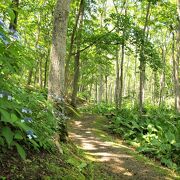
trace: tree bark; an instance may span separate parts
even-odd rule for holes
[[[175,105],[176,111],[180,113],[180,82],[179,73],[180,67],[179,69],[180,63],[179,64],[180,60],[180,0],[177,0],[177,4],[178,20],[178,24],[177,35],[176,42],[177,46],[177,50],[176,61],[175,58],[173,59],[175,60],[174,63],[175,69],[174,67],[175,73],[174,71],[175,85]]]
[[[74,107],[76,107],[76,100],[78,89],[79,72],[80,58],[80,54],[79,52],[75,55],[74,68],[74,74],[73,89],[71,101],[71,105]]]
[[[74,43],[75,38],[75,34],[77,30],[78,23],[80,18],[80,16],[83,10],[83,1],[85,0],[81,0],[80,2],[79,9],[78,13],[76,17],[75,25],[74,25],[71,37],[70,46],[67,59],[66,61],[65,72],[65,87],[66,91],[68,88],[68,84],[69,86],[68,82],[69,68],[70,62],[72,55]]]
[[[65,63],[66,47],[66,43],[67,25],[69,12],[70,0],[57,0],[57,1],[54,13],[53,31],[52,36],[52,43],[50,57],[50,69],[48,83],[48,98],[53,99],[53,95],[54,96],[61,98],[64,96],[65,75]]]
[[[116,48],[116,79],[115,94],[115,100],[116,108],[118,111],[119,107],[119,73],[120,75],[119,70],[119,44]]]
[[[122,45],[121,49],[122,47],[121,52],[122,50],[121,55],[121,60],[120,71],[121,69],[120,74],[120,84],[119,99],[119,106],[120,110],[122,106],[122,102],[123,88],[123,79],[124,67],[124,63],[125,49],[125,44],[123,41]]]
[[[148,23],[148,18],[150,13],[151,1],[149,1],[147,6],[146,15],[144,27],[143,32],[143,41],[141,46],[140,59],[140,78],[139,95],[139,110],[141,115],[142,115],[144,107],[144,101],[145,85],[145,69],[146,65],[144,53],[144,47],[146,39],[146,30]]]
[[[79,51],[80,49],[82,34],[83,17],[84,15],[84,4],[82,0],[82,2],[80,14],[81,18],[79,24],[78,32],[77,43],[77,52],[75,56],[74,63],[74,73],[73,86],[73,90],[71,100],[71,105],[75,107],[76,107],[76,101],[78,90],[79,85],[78,84],[79,80],[79,76],[80,62],[80,51]]]

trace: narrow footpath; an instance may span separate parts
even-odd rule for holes
[[[68,125],[69,131],[69,135],[73,142],[78,146],[85,151],[86,157],[88,159],[94,163],[96,167],[94,171],[94,180],[124,180],[128,179],[133,180],[147,180],[170,179],[176,179],[171,171],[167,169],[160,167],[160,165],[149,160],[141,155],[138,155],[133,148],[129,147],[121,140],[107,133],[106,129],[106,125],[108,120],[104,117],[96,115],[84,115],[78,119],[71,119]]]

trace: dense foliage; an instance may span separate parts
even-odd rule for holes
[[[173,169],[178,170],[180,166],[179,162],[180,154],[180,117],[172,110],[166,107],[162,108],[153,107],[149,105],[147,106],[145,114],[142,116],[139,115],[137,108],[124,108],[120,111],[117,112],[112,105],[101,104],[94,107],[89,107],[88,111],[92,111],[94,113],[98,113],[104,115],[108,118],[109,123],[108,127],[111,133],[118,135],[129,143],[137,148],[137,151],[141,152],[150,157],[159,160],[163,164]]]
[[[56,150],[54,141],[58,133],[58,141],[66,141],[67,132],[66,123],[66,113],[80,115],[76,111],[80,105],[84,111],[106,115],[109,119],[109,128],[111,132],[119,135],[127,141],[136,146],[138,151],[158,160],[163,164],[175,170],[179,170],[180,148],[180,55],[180,5],[173,0],[146,0],[142,1],[136,0],[91,0],[68,1],[54,0],[47,1],[39,0],[35,1],[29,0],[0,0],[0,154],[4,155],[8,151],[17,152],[23,160],[27,158],[28,152],[46,151],[51,152]],[[86,163],[78,163],[70,158],[67,162],[73,166],[77,166],[79,173],[86,167]]]

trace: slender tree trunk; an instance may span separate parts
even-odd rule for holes
[[[41,19],[39,15],[38,20],[38,26],[36,38],[35,44],[35,48],[37,49],[39,41],[41,29],[40,28],[40,23]],[[29,71],[28,79],[27,84],[28,85],[30,85],[32,80],[34,67],[32,67]],[[35,69],[35,79],[34,77],[35,81],[34,79],[34,86],[36,82],[36,76],[37,72],[38,62],[36,62]]]
[[[165,78],[166,64],[166,60],[165,53],[166,55],[165,49],[166,48],[162,47],[162,53],[163,67],[164,65],[162,75],[161,74],[160,88],[159,103],[159,105],[160,107],[163,102],[164,100],[164,94],[165,82],[166,76]]]
[[[78,90],[78,86],[79,74],[80,58],[80,52],[77,52],[76,56],[75,54],[74,69],[74,74],[73,89],[71,101],[71,105],[75,107],[76,107],[76,98]]]
[[[48,54],[45,61],[44,74],[44,88],[46,88],[47,84],[47,76],[48,68],[49,56],[50,52],[48,49]]]
[[[180,0],[177,0],[177,6],[178,18],[178,22],[177,37],[176,42],[177,46],[177,50],[176,61],[175,58],[174,59],[175,61],[174,62],[175,70],[174,68],[175,72],[174,74],[175,80],[175,99],[176,97],[175,104],[176,102],[175,107],[178,113],[179,112],[180,114],[180,78],[179,74],[180,66],[179,68],[180,64]]]
[[[77,52],[75,56],[74,67],[74,75],[73,86],[73,90],[71,100],[71,105],[75,107],[76,107],[76,101],[78,89],[79,76],[80,60],[80,47],[82,35],[83,18],[84,14],[84,4],[82,4],[81,17],[79,25],[78,33],[77,46]]]
[[[69,12],[70,0],[66,0],[62,1],[63,0],[57,0],[57,1],[54,13],[53,33],[52,34],[52,44],[50,56],[50,68],[48,84],[48,98],[53,99],[54,96],[61,98],[64,96],[65,73],[65,63],[66,47],[66,43],[67,25]]]
[[[133,88],[133,103],[135,107],[136,95],[137,92],[136,91],[136,78],[137,74],[136,76],[137,72],[137,58],[138,60],[137,55],[137,48],[136,50],[136,54],[134,68],[134,78],[133,83],[134,81]]]
[[[142,115],[144,107],[144,101],[145,85],[145,69],[146,65],[144,53],[144,47],[146,39],[146,30],[148,23],[148,18],[150,13],[151,1],[149,1],[147,6],[146,17],[144,26],[143,35],[143,42],[141,46],[140,59],[140,79],[139,100],[139,110],[141,115]]]
[[[122,101],[123,89],[123,79],[124,67],[124,63],[125,49],[125,45],[123,41],[122,47],[121,60],[120,71],[121,69],[120,74],[120,85],[119,100],[119,107],[121,110],[122,105]]]
[[[98,79],[99,83],[98,94],[98,103],[101,103],[102,102],[103,88],[103,83],[104,81],[102,73],[101,73]],[[102,72],[101,67],[99,67],[99,71]]]
[[[119,70],[119,47],[117,47],[116,50],[116,79],[115,94],[115,100],[116,108],[118,111],[119,107],[119,73],[120,75]]]
[[[98,101],[98,86],[97,81],[96,79],[95,88],[95,100],[97,104]]]
[[[43,77],[42,72],[42,59],[40,59],[39,62],[39,85],[42,89],[43,81],[43,80],[42,75]]]
[[[65,72],[65,90],[67,90],[69,85],[68,83],[69,69],[70,62],[72,55],[74,43],[75,38],[75,34],[77,30],[78,23],[80,18],[80,16],[82,12],[84,7],[83,8],[83,4],[84,0],[81,0],[80,2],[79,9],[77,14],[75,23],[72,33],[71,37],[70,46],[67,59],[66,61]]]
[[[128,74],[129,73],[127,73],[129,69],[130,59],[130,58],[128,55],[127,62],[124,73],[124,77],[123,81],[124,81],[123,91],[123,95],[126,96],[127,84],[127,79],[126,81]],[[125,60],[125,57],[124,58]]]
[[[108,76],[106,74],[105,79],[106,88],[105,92],[106,94],[105,95],[106,103],[108,103]]]

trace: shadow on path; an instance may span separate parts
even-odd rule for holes
[[[77,145],[84,150],[88,158],[93,161],[98,167],[97,172],[95,172],[95,179],[99,180],[98,177],[100,177],[97,173],[101,174],[102,179],[108,179],[119,180],[123,179],[144,180],[173,179],[173,178],[165,176],[162,172],[156,170],[156,168],[147,164],[146,162],[136,160],[131,154],[134,152],[131,152],[134,150],[122,144],[122,143],[119,139],[119,142],[114,141],[112,136],[107,134],[106,132],[102,130],[107,120],[105,118],[95,115],[85,115],[78,120],[74,119],[69,122],[69,135],[72,140]]]

